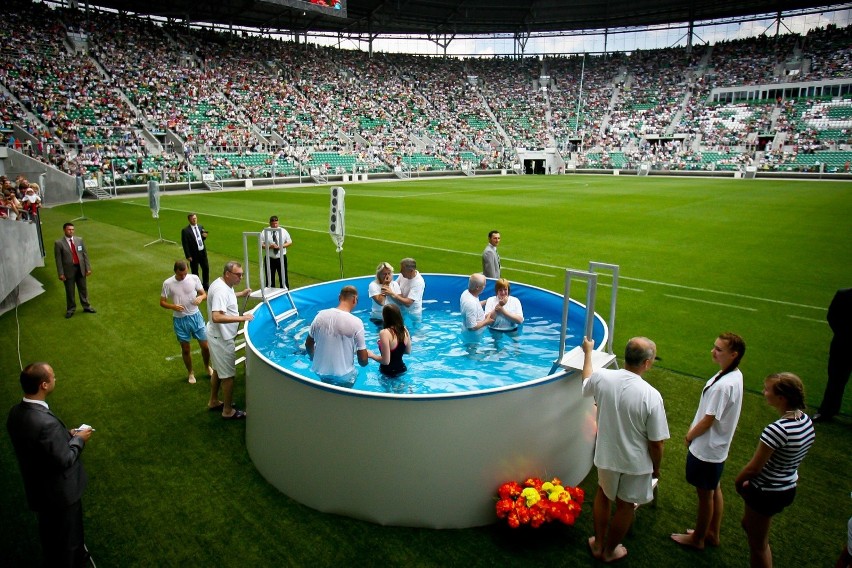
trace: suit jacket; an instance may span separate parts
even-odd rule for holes
[[[60,276],[65,275],[67,279],[74,276],[74,270],[73,257],[66,237],[54,241],[54,253],[57,270]],[[87,249],[82,238],[76,236],[72,237],[77,248],[77,252],[81,270],[85,274],[91,271],[91,267],[88,255]]]
[[[181,230],[181,240],[185,258],[195,258],[199,256],[199,251],[196,238],[191,225],[188,225]],[[202,241],[206,241],[205,230],[202,225],[198,224],[197,226],[201,235]]]
[[[42,405],[23,401],[11,408],[7,421],[7,429],[19,462],[29,506],[33,511],[42,511],[73,504],[81,498],[87,483],[87,477],[80,458],[85,443],[82,438],[72,436],[61,421]]]

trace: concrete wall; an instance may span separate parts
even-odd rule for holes
[[[44,163],[29,157],[11,148],[2,148],[6,151],[6,157],[0,152],[0,160],[2,160],[4,174],[13,181],[17,175],[24,175],[30,182],[42,183],[40,176],[44,174],[44,183],[42,187],[44,191],[43,204],[47,206],[58,205],[78,201],[74,177]]]
[[[0,264],[3,268],[0,272],[0,298],[7,298],[15,289],[29,274],[35,268],[44,266],[44,261],[39,244],[38,226],[33,223],[21,221],[0,220]]]

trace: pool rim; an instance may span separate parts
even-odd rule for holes
[[[559,368],[545,376],[514,384],[472,391],[444,393],[392,393],[373,391],[363,391],[322,382],[317,378],[306,376],[275,363],[260,351],[251,340],[251,330],[255,320],[246,323],[243,335],[246,343],[246,352],[250,349],[270,367],[289,378],[316,389],[333,392],[340,395],[376,399],[386,399],[410,401],[446,400],[496,395],[502,393],[530,388],[562,379],[576,370]],[[291,295],[317,287],[375,278],[370,274],[321,282],[290,290]],[[538,286],[521,282],[509,281],[512,285],[535,290],[559,299],[561,306],[564,302],[564,295]],[[607,344],[609,329],[607,322],[595,311],[594,316],[603,331],[603,336],[600,341],[596,341],[596,350]],[[419,273],[425,278],[429,276],[460,278],[468,278],[469,275],[446,273]],[[585,311],[586,305],[570,297],[569,301]],[[264,308],[262,301],[248,311],[251,313]],[[285,300],[285,295],[280,295],[269,302],[274,304]],[[258,322],[258,325],[272,321],[271,317]],[[563,315],[560,310],[559,324],[561,325]],[[554,353],[554,366],[559,353]],[[496,280],[492,278],[488,278],[489,283]]]

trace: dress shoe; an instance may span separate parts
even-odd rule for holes
[[[74,312],[72,311],[67,311],[65,315],[66,320],[67,319],[71,318],[74,314]]]
[[[816,413],[810,417],[813,423],[821,423],[830,422],[832,419],[832,417],[821,413]]]
[[[96,313],[96,311],[94,308],[90,307],[86,307],[85,309],[84,307],[84,312],[91,313]]]

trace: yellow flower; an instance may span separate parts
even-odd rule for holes
[[[551,492],[550,491],[548,497],[551,502],[556,502],[560,500],[560,495],[565,492],[564,487],[560,485],[556,485]]]
[[[542,484],[542,489],[550,493],[554,486],[551,482],[546,482]]]
[[[527,507],[530,507],[542,499],[541,498],[539,492],[535,488],[529,487],[522,490],[521,496],[525,498]]]

